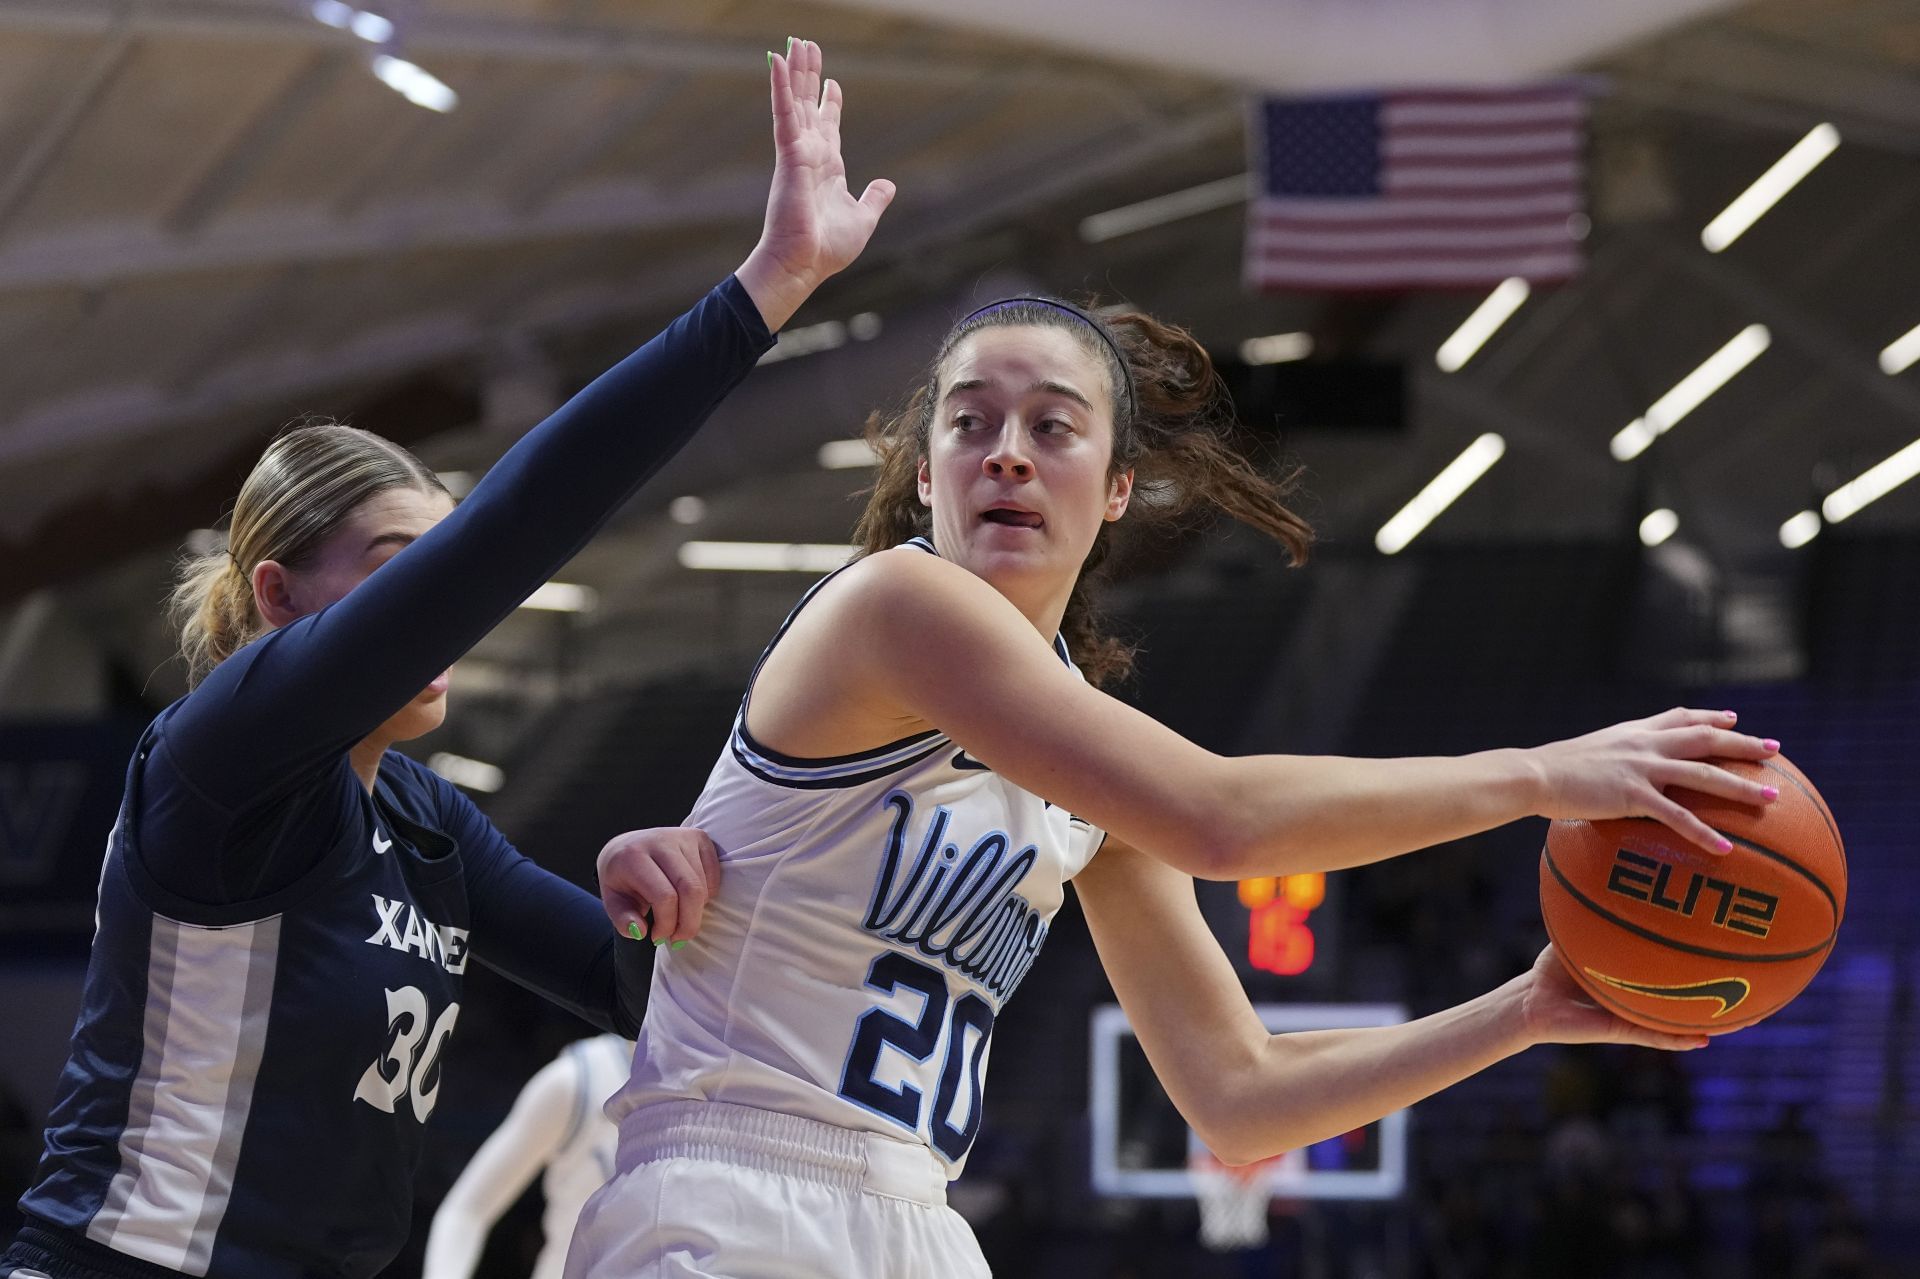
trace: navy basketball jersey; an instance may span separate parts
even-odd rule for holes
[[[698,427],[773,342],[750,296],[733,277],[521,439],[458,507],[336,602],[249,642],[155,720],[140,742],[102,869],[98,923],[78,1023],[34,1184],[20,1202],[27,1223],[0,1265],[123,1276],[184,1274],[251,1279],[373,1276],[400,1250],[409,1229],[422,1126],[434,1111],[470,954],[603,1028],[631,1035],[644,946],[617,940],[595,897],[529,863],[461,794],[417,763],[388,752],[370,794],[353,769],[349,752],[550,577]]]
[[[653,1101],[706,1099],[777,1111],[927,1144],[956,1177],[980,1126],[990,1037],[996,1017],[1036,958],[1069,881],[1097,850],[1102,833],[989,770],[936,730],[838,759],[800,759],[780,754],[752,739],[744,700],[732,733],[690,817],[724,852],[719,888],[704,914],[701,934],[682,952],[659,956],[630,1082],[607,1108],[614,1119]]]
[[[182,1274],[370,1276],[384,1265],[408,1229],[421,1130],[439,1098],[442,1053],[459,1017],[461,980],[468,963],[468,907],[459,848],[444,829],[445,783],[414,762],[390,753],[373,794],[367,794],[342,760],[337,812],[311,815],[335,826],[329,852],[289,890],[240,910],[207,908],[175,897],[142,876],[138,832],[129,821],[154,729],[130,768],[129,795],[109,842],[100,885],[98,928],[120,944],[94,948],[72,1052],[49,1123],[49,1147],[23,1210],[122,1255]]]

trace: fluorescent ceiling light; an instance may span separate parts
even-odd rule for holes
[[[837,320],[782,330],[776,345],[762,355],[757,363],[762,365],[774,363],[835,349],[845,345],[848,339],[847,325]]]
[[[458,103],[458,97],[454,90],[424,69],[409,61],[382,53],[372,60],[372,70],[376,77],[414,104],[438,112],[450,112]]]
[[[760,357],[758,364],[770,364],[839,348],[850,340],[867,341],[879,335],[883,326],[882,318],[875,312],[861,312],[844,322],[836,320],[781,330],[777,344]]]
[[[365,11],[361,11],[354,14],[349,23],[349,28],[353,34],[366,41],[376,44],[384,44],[394,35],[394,24],[381,15]]]
[[[1823,527],[1819,514],[1811,510],[1803,510],[1782,524],[1779,531],[1781,544],[1790,549],[1801,547],[1815,538]]]
[[[1250,175],[1243,173],[1087,217],[1079,224],[1079,235],[1084,243],[1098,243],[1170,222],[1243,202],[1247,197]]]
[[[1441,346],[1436,353],[1436,363],[1442,371],[1453,372],[1463,367],[1493,333],[1519,308],[1529,295],[1530,290],[1526,280],[1511,276],[1496,287]]]
[[[855,469],[877,465],[879,458],[865,439],[847,439],[827,442],[820,447],[817,453],[818,464],[825,469]]]
[[[1494,432],[1480,436],[1460,455],[1451,462],[1378,531],[1375,546],[1384,554],[1393,555],[1403,549],[1503,456],[1506,446],[1503,438]]]
[[[1669,508],[1660,508],[1648,513],[1641,521],[1639,527],[1639,538],[1646,547],[1658,546],[1670,538],[1678,528],[1679,521],[1676,513]]]
[[[466,789],[489,793],[498,792],[504,785],[504,773],[498,766],[447,752],[436,752],[429,756],[427,763],[429,768],[447,780]]]
[[[590,612],[597,604],[597,592],[586,586],[557,582],[548,582],[539,587],[519,606],[527,609],[561,612]]]
[[[1839,145],[1840,135],[1831,123],[1821,123],[1810,131],[1704,228],[1701,234],[1702,243],[1711,252],[1719,252],[1731,244]]]
[[[353,7],[339,0],[314,0],[310,7],[310,13],[319,22],[338,29],[348,29],[357,13]]]
[[[827,573],[844,566],[852,557],[856,548],[843,544],[689,541],[679,547],[678,560],[684,568],[699,570]]]
[[[669,516],[676,524],[687,525],[697,524],[706,517],[707,507],[705,500],[696,495],[684,495],[674,498],[670,503],[668,509]]]
[[[466,496],[474,487],[477,478],[472,472],[463,470],[450,470],[437,473],[437,478],[450,495],[457,499]]]
[[[1839,523],[1920,473],[1920,440],[1916,440],[1829,494],[1822,504],[1821,514],[1828,523]]]
[[[1768,348],[1771,338],[1765,325],[1753,324],[1742,330],[1653,404],[1642,417],[1636,418],[1614,436],[1610,444],[1611,453],[1617,460],[1626,461],[1636,457]]]
[[[1920,324],[1881,350],[1879,357],[1880,366],[1887,375],[1896,375],[1920,361]]]
[[[1247,339],[1240,344],[1238,352],[1242,361],[1250,365],[1267,365],[1304,360],[1312,354],[1313,340],[1309,332],[1290,332]]]

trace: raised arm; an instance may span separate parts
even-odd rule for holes
[[[1181,1113],[1213,1153],[1227,1163],[1248,1163],[1342,1134],[1412,1104],[1535,1043],[1611,1041],[1677,1049],[1703,1046],[1706,1037],[1661,1034],[1634,1026],[1587,1003],[1549,949],[1528,973],[1465,1004],[1401,1025],[1271,1035],[1259,1021],[1233,969],[1198,909],[1190,878],[1112,837],[1074,882],[1105,970],[1154,1071]]]
[[[1352,867],[1472,834],[1531,814],[1589,819],[1647,814],[1704,846],[1725,852],[1716,834],[1661,790],[1675,785],[1748,803],[1766,802],[1762,788],[1702,761],[1712,757],[1761,759],[1775,747],[1735,732],[1726,714],[1679,710],[1533,750],[1496,750],[1457,758],[1353,759],[1332,756],[1216,756],[1073,676],[1020,613],[991,586],[957,566],[909,548],[874,555],[833,580],[800,617],[771,660],[805,662],[811,693],[803,710],[859,716],[896,736],[934,725],[995,771],[1196,877],[1221,879]]]
[[[878,181],[857,201],[847,191],[839,143],[840,92],[830,81],[821,86],[819,46],[799,41],[788,56],[769,59],[777,162],[762,239],[736,273],[640,350],[603,375],[515,445],[457,509],[334,605],[276,630],[220,664],[169,722],[167,745],[189,781],[216,804],[238,809],[358,741],[414,696],[575,554],[604,522],[685,443],[772,343],[772,335],[819,283],[857,257],[892,194],[891,184]]]

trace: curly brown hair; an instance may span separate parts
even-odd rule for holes
[[[1282,500],[1297,484],[1298,470],[1274,477],[1262,471],[1237,443],[1232,403],[1207,353],[1186,330],[1131,309],[1095,314],[1056,300],[1037,298],[994,304],[963,319],[946,336],[925,378],[896,413],[870,415],[864,432],[878,459],[876,478],[853,536],[864,556],[931,533],[930,514],[918,499],[917,481],[948,360],[964,338],[985,327],[1041,326],[1066,330],[1105,369],[1114,416],[1111,474],[1135,471],[1135,500],[1128,509],[1131,524],[1174,524],[1197,513],[1220,512],[1271,536],[1283,545],[1292,564],[1304,563],[1313,538],[1311,527]],[[1092,584],[1111,551],[1112,529],[1102,526],[1084,563],[1063,616],[1061,633],[1089,681],[1099,686],[1125,675],[1132,668],[1132,648],[1103,629],[1091,597]]]

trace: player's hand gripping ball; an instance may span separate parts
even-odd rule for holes
[[[1672,795],[1734,844],[1725,856],[1705,852],[1649,818],[1552,822],[1540,864],[1540,895],[1547,931],[1569,972],[1600,1006],[1642,1026],[1662,1031],[1719,1034],[1754,1024],[1781,1008],[1805,987],[1830,954],[1844,912],[1848,877],[1843,844],[1831,813],[1811,783],[1784,755],[1764,760],[1723,762],[1737,774],[1779,788],[1779,800],[1758,808],[1675,788]]]

